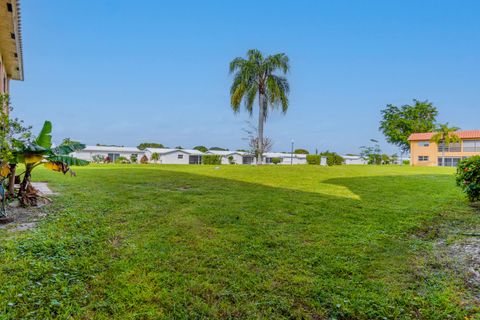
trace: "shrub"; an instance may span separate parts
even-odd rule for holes
[[[282,159],[281,161],[281,158],[275,157],[271,159],[271,162],[276,165],[280,163],[281,163]]]
[[[403,165],[410,165],[410,160],[404,160],[402,161]]]
[[[153,154],[152,152],[151,159],[151,160],[155,162],[156,163],[160,158],[160,157],[159,153],[155,152]]]
[[[231,155],[227,157],[229,164],[236,164],[236,163],[233,156]]]
[[[147,164],[148,162],[148,157],[145,155],[143,155],[140,160],[140,163],[143,164]]]
[[[306,160],[308,164],[315,165],[320,165],[321,161],[321,156],[319,155],[307,155]]]
[[[131,162],[125,157],[121,156],[119,157],[115,160],[115,163],[120,164],[127,164]]]
[[[480,200],[480,156],[474,156],[463,160],[458,164],[456,176],[456,181],[457,185],[461,187],[463,192],[467,195],[468,199],[472,202]]]
[[[100,163],[105,161],[105,157],[101,155],[97,154],[92,156],[92,161],[95,163]]]
[[[130,158],[131,163],[137,163],[138,157],[138,155],[136,154],[132,154],[131,153]]]
[[[327,165],[330,166],[336,165],[340,165],[344,164],[344,160],[341,156],[334,152],[331,152],[327,151],[322,153],[319,155],[326,156],[327,158]]]
[[[207,165],[220,165],[221,163],[221,156],[219,155],[203,155],[202,158],[202,164]]]

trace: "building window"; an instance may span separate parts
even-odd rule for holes
[[[254,157],[252,156],[243,156],[242,159],[242,164],[252,164],[254,161]]]
[[[438,157],[438,166],[442,166],[455,167],[457,166],[461,159],[460,157]]]
[[[463,151],[466,152],[480,152],[480,140],[467,140],[463,141]]]
[[[423,147],[429,147],[430,145],[429,141],[420,141],[419,143],[418,141],[418,146]]]
[[[428,161],[429,160],[429,156],[418,156],[418,161]]]
[[[108,158],[109,158],[111,162],[115,162],[120,156],[120,154],[118,153],[108,153]]]
[[[178,154],[177,158],[179,159],[183,159],[183,154]]]
[[[199,155],[190,155],[189,158],[189,164],[201,164],[201,156]]]
[[[459,143],[451,143],[447,146],[444,146],[443,142],[438,145],[438,152],[461,152],[461,144]]]

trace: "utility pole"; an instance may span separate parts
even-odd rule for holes
[[[294,145],[294,141],[292,138],[291,145],[291,165],[293,165],[293,159]]]

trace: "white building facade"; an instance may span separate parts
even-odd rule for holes
[[[139,162],[144,153],[144,152],[134,147],[127,147],[105,146],[87,146],[85,149],[77,151],[71,154],[73,156],[80,159],[90,161],[94,161],[96,157],[100,158],[101,157],[104,161],[108,159],[111,162],[115,162],[119,157],[123,157],[129,160],[131,159],[132,155],[135,155],[137,159],[137,162]]]
[[[203,153],[197,150],[191,149],[180,149],[158,148],[146,148],[145,153],[150,163],[167,164],[201,164],[201,158]],[[158,160],[152,160],[153,153],[158,155]]]
[[[145,155],[149,163],[166,164],[202,164],[202,155],[217,155],[221,157],[221,164],[240,164],[249,165],[256,164],[256,159],[253,155],[246,152],[240,151],[209,150],[204,153],[200,151],[193,149],[157,148],[148,148],[141,150],[135,147],[96,146],[87,146],[85,149],[74,152],[71,155],[80,159],[97,162],[105,162],[107,161],[114,162],[121,157],[131,160],[132,156],[137,159],[138,164]],[[263,164],[273,164],[276,158],[280,159],[279,164],[288,165],[296,165],[307,164],[307,155],[300,154],[268,152],[263,154]],[[326,165],[326,157],[321,157],[321,165]],[[153,160],[155,153],[157,158]]]

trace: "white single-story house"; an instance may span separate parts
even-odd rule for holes
[[[158,148],[145,148],[145,154],[149,160],[150,163],[169,164],[201,164],[201,157],[203,153],[197,150],[193,149],[180,149]],[[160,160],[152,160],[152,156],[154,153],[158,154]]]
[[[263,159],[264,163],[269,164],[273,164],[272,159],[277,158],[281,160],[279,164],[307,164],[307,160],[306,159],[307,155],[305,154],[280,153],[274,152],[268,152],[263,154]]]
[[[86,148],[72,153],[71,155],[77,158],[89,161],[93,161],[96,156],[101,157],[105,160],[107,157],[111,162],[115,162],[119,157],[124,157],[130,160],[132,155],[137,155],[137,162],[141,160],[139,159],[143,156],[144,152],[134,147],[127,147],[105,146],[86,146]]]
[[[343,158],[346,165],[363,165],[368,164],[368,161],[360,156],[358,155],[341,155],[342,159]]]
[[[217,155],[221,156],[221,163],[224,164],[254,164],[255,162],[254,156],[245,152],[241,151],[233,151],[213,150],[208,150],[205,154]]]
[[[202,155],[221,155],[221,164],[231,164],[230,159],[236,164],[257,164],[254,155],[241,151],[232,151],[210,150],[204,153],[200,151],[193,149],[157,148],[148,148],[141,150],[135,147],[96,146],[86,146],[86,148],[75,152],[70,155],[85,160],[93,162],[97,156],[102,161],[108,158],[111,162],[115,162],[120,157],[124,157],[130,160],[132,155],[136,155],[138,163],[144,155],[148,158],[148,162],[162,164],[202,164]],[[264,164],[272,164],[272,158],[280,158],[280,164],[307,164],[306,159],[307,155],[303,154],[279,153],[273,152],[266,152],[263,157]],[[326,157],[321,157],[321,165],[326,165]],[[158,160],[151,160],[154,153],[158,154]]]

